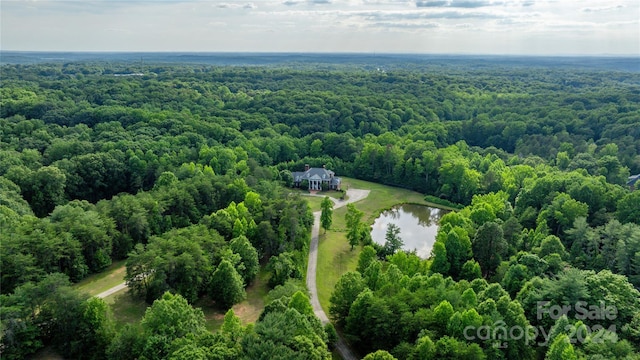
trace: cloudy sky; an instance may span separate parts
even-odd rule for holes
[[[322,52],[498,54],[613,54],[640,55],[640,0],[313,0],[132,0],[63,1],[59,0],[1,0],[0,5],[1,50],[120,51],[177,51]]]

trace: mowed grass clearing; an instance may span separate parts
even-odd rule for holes
[[[233,306],[234,313],[238,316],[243,324],[255,323],[264,309],[266,298],[269,290],[268,281],[270,275],[263,265],[257,276],[253,283],[246,288],[247,298],[243,301]],[[127,288],[104,298],[105,302],[110,305],[115,319],[119,327],[129,323],[136,323],[140,321],[144,315],[146,310],[149,305],[142,299],[131,296]],[[218,308],[214,302],[205,297],[197,301],[193,306],[203,310],[205,317],[205,324],[208,330],[215,331],[219,329],[223,322],[226,310]],[[106,274],[83,285],[91,284],[92,288],[90,295],[94,295],[99,293],[121,283],[121,281],[107,287],[107,283],[113,283],[112,277]],[[109,273],[115,273],[114,270]]]
[[[361,246],[357,246],[352,250],[346,239],[346,226],[344,217],[346,213],[346,207],[334,209],[332,228],[325,234],[324,230],[320,229],[318,251],[317,283],[319,300],[324,310],[328,313],[330,303],[329,299],[337,282],[343,273],[356,269]],[[343,178],[342,188],[346,190],[349,188],[370,190],[368,197],[354,204],[358,210],[365,212],[362,219],[367,225],[371,225],[381,212],[398,204],[407,203],[426,205],[432,205],[424,200],[424,195],[413,191],[350,178]]]
[[[149,305],[143,299],[132,296],[127,288],[124,289],[105,298],[104,299],[106,303],[110,305],[115,320],[118,326],[123,326],[126,324],[138,323],[144,315],[146,310]]]
[[[94,296],[100,293],[118,285],[124,282],[124,277],[126,273],[125,260],[115,262],[102,272],[90,275],[73,286],[78,290],[89,294],[89,295]]]
[[[321,202],[322,202],[324,198],[323,197],[309,196],[303,196],[303,198],[307,201],[312,212],[314,212],[321,211]]]

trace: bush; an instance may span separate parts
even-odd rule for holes
[[[324,328],[325,332],[327,335],[327,344],[329,348],[329,349],[333,349],[335,346],[338,340],[338,335],[332,323],[327,323]]]
[[[454,203],[448,200],[439,198],[435,196],[431,195],[425,195],[424,200],[435,204],[453,208],[456,209],[462,209],[464,206],[460,204]]]

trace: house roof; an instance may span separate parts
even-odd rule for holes
[[[331,177],[336,174],[333,171],[322,168],[310,168],[309,170],[302,172],[292,172],[293,177],[294,181],[298,182],[304,180],[316,180],[331,181]]]
[[[636,174],[638,175],[633,175],[628,178],[629,179],[627,183],[628,186],[634,186],[640,179],[640,174]]]

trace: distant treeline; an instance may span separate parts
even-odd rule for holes
[[[631,192],[625,184],[630,174],[640,173],[640,76],[637,72],[590,70],[564,66],[487,66],[483,59],[428,66],[364,67],[357,64],[281,67],[258,67],[89,62],[1,66],[0,97],[0,266],[2,270],[3,357],[20,358],[49,343],[75,357],[88,353],[116,359],[130,343],[149,359],[221,345],[239,358],[282,350],[302,358],[327,358],[327,333],[308,311],[308,301],[290,287],[286,297],[265,310],[264,324],[243,329],[230,314],[228,329],[212,338],[202,331],[201,317],[183,304],[207,296],[225,308],[241,300],[262,259],[271,273],[270,286],[282,285],[303,275],[312,218],[307,203],[284,188],[292,183],[291,172],[310,166],[327,166],[337,174],[414,189],[436,202],[465,208],[445,218],[430,261],[397,257],[365,262],[349,280],[357,285],[333,316],[362,352],[384,348],[403,358],[436,356],[504,357],[535,356],[518,343],[499,353],[488,343],[467,343],[459,336],[461,323],[505,320],[517,325],[562,325],[535,322],[532,304],[542,296],[581,294],[589,300],[638,298],[632,285],[640,285],[639,191]],[[149,301],[163,299],[139,327],[128,328],[112,344],[106,304],[74,295],[68,285],[108,266],[114,259],[127,258],[127,279],[135,294]],[[620,356],[636,351],[640,306],[632,300],[617,304],[622,315],[612,324],[623,327]],[[192,321],[194,332],[158,333],[153,313],[175,304]],[[269,344],[269,324],[281,326],[292,319],[300,322],[277,335],[278,346]],[[586,354],[607,356],[605,347],[578,348]],[[581,286],[574,293],[556,289],[572,282]],[[69,319],[81,315],[76,327],[63,330]],[[374,306],[385,316],[374,319],[366,309]],[[619,286],[596,294],[597,283]],[[368,338],[357,337],[365,325]],[[142,76],[112,76],[139,72]],[[388,326],[395,323],[409,324],[402,328]],[[554,351],[565,351],[560,341]],[[509,310],[512,318],[498,316]],[[410,309],[399,305],[411,301]]]

